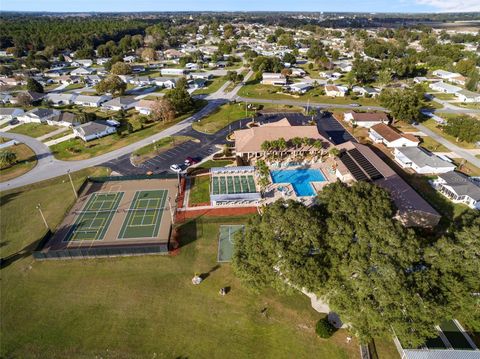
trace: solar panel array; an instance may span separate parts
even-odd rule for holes
[[[384,177],[383,176],[365,157],[364,157],[358,149],[353,149],[349,151],[348,151],[350,156],[357,162],[367,174],[370,178],[373,181]]]
[[[342,153],[339,157],[342,162],[347,168],[355,179],[358,181],[373,181],[384,177],[365,157],[364,157],[358,149],[353,149]]]

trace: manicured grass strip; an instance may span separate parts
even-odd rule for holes
[[[35,138],[38,137],[45,135],[59,129],[59,127],[36,123],[26,123],[21,125],[17,126],[9,131],[7,132],[22,134]]]

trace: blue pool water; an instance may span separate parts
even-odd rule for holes
[[[297,196],[313,196],[316,194],[313,187],[309,182],[321,182],[326,180],[321,171],[313,169],[297,169],[293,170],[275,170],[271,172],[273,183],[291,183]]]

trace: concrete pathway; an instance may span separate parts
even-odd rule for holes
[[[9,125],[0,129],[0,131],[5,132],[6,132],[14,128],[23,124],[24,124],[23,122],[19,122],[19,123],[13,125]]]
[[[57,144],[68,140],[76,137],[74,133],[71,133],[67,135],[56,139],[45,142],[45,146],[46,145],[49,147]]]
[[[69,130],[71,128],[67,127],[60,127],[60,128],[51,132],[36,138],[36,140],[41,141],[50,137],[55,136],[58,134],[60,134]]]

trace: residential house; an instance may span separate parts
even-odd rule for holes
[[[74,135],[86,142],[106,136],[112,134],[116,132],[116,127],[110,125],[104,121],[95,121],[91,121],[73,128]]]
[[[187,63],[185,66],[185,68],[189,70],[193,70],[195,71],[200,69],[200,65],[195,63]]]
[[[4,78],[0,78],[0,86],[19,86],[27,84],[25,80],[21,78],[7,77],[2,77]]]
[[[152,80],[150,77],[146,76],[140,76],[132,78],[129,81],[129,83],[137,86],[146,86],[152,84]]]
[[[45,94],[32,91],[22,91],[15,93],[15,96],[9,99],[9,100],[11,104],[16,104],[18,103],[18,99],[20,95],[24,95],[29,99],[30,103],[36,103],[41,101],[45,96]]]
[[[1,104],[5,104],[9,103],[12,97],[9,93],[0,93],[0,102]]]
[[[72,62],[71,65],[75,67],[89,67],[93,65],[93,60],[89,59],[77,59]]]
[[[306,71],[304,69],[296,67],[291,67],[290,70],[292,71],[291,76],[294,77],[302,77],[306,76]]]
[[[17,117],[18,120],[23,122],[26,123],[45,123],[49,119],[60,114],[60,111],[52,109],[39,108],[35,108],[27,112],[22,115]]]
[[[455,203],[462,203],[470,207],[470,208],[480,210],[480,183],[475,181],[467,176],[461,173],[452,170],[451,172],[440,174],[437,179],[433,180],[431,183],[435,189]]]
[[[187,74],[189,72],[185,69],[173,68],[164,68],[160,70],[161,75],[164,76],[182,76]]]
[[[140,65],[136,65],[131,67],[132,69],[132,73],[136,73],[145,72],[146,70],[144,66]]]
[[[480,102],[480,93],[476,93],[471,91],[465,90],[461,90],[457,92],[456,91],[455,95],[459,100],[465,103],[476,103]]]
[[[403,147],[415,147],[419,145],[420,141],[414,136],[410,134],[401,134],[395,129],[383,123],[379,123],[372,126],[369,130],[369,137],[373,142],[377,143],[381,143],[390,148]]]
[[[433,72],[433,76],[434,75],[444,80],[445,80],[464,86],[466,81],[465,77],[458,73],[453,73],[448,71],[440,70],[436,70],[434,71]]]
[[[67,85],[79,83],[82,81],[81,77],[77,76],[64,75],[54,78],[54,82],[62,84],[69,84]]]
[[[89,68],[79,67],[78,69],[72,70],[70,74],[74,76],[86,76],[91,74],[95,71],[93,69]]]
[[[421,148],[417,147],[400,147],[394,149],[394,160],[403,168],[411,168],[416,172],[421,174],[444,173],[453,171],[455,169],[456,165]]]
[[[77,105],[87,107],[99,107],[103,102],[107,101],[113,97],[106,95],[100,96],[80,95],[79,95],[73,100],[75,105]]]
[[[199,79],[210,80],[214,77],[213,76],[211,73],[204,72],[193,72],[188,75],[193,79]]]
[[[76,115],[72,113],[68,112],[62,112],[57,115],[48,119],[46,121],[48,125],[55,126],[72,127],[80,125],[80,123],[77,119]]]
[[[46,94],[45,98],[48,102],[54,106],[60,106],[73,104],[73,101],[76,96],[75,94],[63,93],[49,93],[47,94]]]
[[[10,121],[24,114],[24,110],[20,108],[0,108],[0,120],[3,120]]]
[[[362,96],[372,97],[374,98],[379,96],[380,92],[380,91],[374,88],[368,87],[354,86],[352,90],[355,93]]]
[[[123,61],[126,63],[134,63],[136,61],[137,57],[132,55],[128,55],[128,56],[123,57]]]
[[[153,81],[157,86],[169,89],[175,88],[176,86],[176,84],[179,78],[159,77],[158,77],[153,80]]]
[[[150,115],[150,114],[155,103],[155,101],[148,100],[144,100],[142,99],[135,104],[135,110],[136,110],[141,114],[146,115]]]
[[[296,93],[303,94],[307,92],[314,87],[312,85],[311,83],[294,83],[290,85],[287,85],[286,87],[287,89],[292,92]]]
[[[134,107],[137,101],[134,97],[130,97],[124,96],[126,97],[117,97],[105,102],[101,104],[102,109],[106,110],[117,111],[123,110],[126,111]]]
[[[436,82],[429,85],[429,88],[435,91],[441,92],[443,93],[454,94],[462,90],[460,87],[449,84],[442,82]]]
[[[414,77],[413,82],[419,84],[417,83],[421,83],[428,82],[429,80],[428,78],[420,76],[416,77]]]
[[[98,65],[104,65],[109,61],[110,61],[111,58],[97,58],[97,60],[96,61]]]
[[[285,86],[287,84],[287,80],[285,76],[280,73],[263,73],[262,75],[262,79],[261,83],[265,85],[281,86]]]
[[[325,88],[325,92],[326,96],[333,97],[345,97],[349,89],[343,86],[331,85],[326,85]]]
[[[168,49],[164,51],[163,54],[167,59],[177,59],[185,55],[181,52],[177,50],[173,49]]]
[[[100,76],[96,75],[89,75],[84,77],[84,82],[89,85],[96,85],[101,82],[102,78]]]
[[[344,120],[352,123],[352,125],[356,125],[359,127],[370,128],[375,125],[383,123],[384,124],[389,124],[389,119],[386,113],[382,112],[374,112],[358,113],[353,111],[344,113]]]

